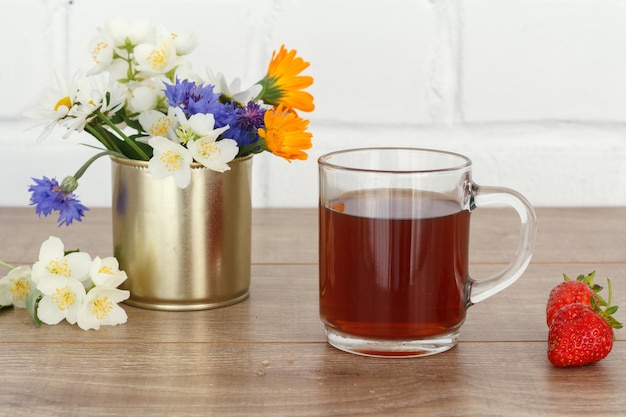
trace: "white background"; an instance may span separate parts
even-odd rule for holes
[[[524,193],[535,206],[626,206],[626,2],[618,0],[182,0],[168,2],[155,0],[13,0],[0,16],[0,35],[3,42],[0,76],[0,206],[28,206],[30,177],[62,177],[73,173],[93,152],[78,143],[96,143],[88,136],[61,140],[60,132],[41,143],[35,143],[40,130],[27,130],[33,122],[22,118],[22,112],[37,103],[46,87],[53,85],[55,68],[67,76],[91,64],[87,43],[108,17],[149,18],[177,32],[195,31],[200,43],[192,58],[197,73],[207,66],[252,84],[264,75],[272,51],[284,44],[312,63],[307,73],[314,77],[315,112],[308,114],[314,145],[307,161],[290,163],[270,155],[255,156],[253,206],[315,206],[317,202],[317,156],[341,148],[381,145],[427,147],[455,151],[468,155],[474,162],[474,179],[478,184],[508,186]],[[85,174],[77,193],[87,206],[109,206],[111,197],[109,161],[101,159]]]

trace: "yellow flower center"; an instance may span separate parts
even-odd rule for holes
[[[9,289],[13,294],[13,299],[16,301],[22,301],[26,299],[30,295],[31,291],[31,287],[29,281],[26,279],[17,279]]]
[[[104,265],[98,270],[98,273],[113,275],[114,271],[113,270],[110,266]]]
[[[154,136],[167,136],[168,131],[172,124],[172,121],[168,118],[164,116],[160,116],[155,123],[151,125],[149,131]]]
[[[180,167],[180,165],[182,158],[181,154],[171,150],[166,150],[168,151],[163,152],[159,159],[165,166],[168,172],[173,172],[177,171]]]
[[[102,51],[108,47],[108,43],[100,41],[95,46],[92,52],[92,58],[96,64],[100,64],[99,55]]]
[[[56,289],[55,293],[51,295],[51,299],[57,306],[58,310],[64,311],[71,307],[75,304],[75,296],[68,286],[64,286],[66,287]]]
[[[48,271],[53,274],[58,275],[64,276],[69,278],[72,274],[67,261],[64,257],[60,260],[56,259],[52,260],[48,263]]]
[[[202,143],[201,141],[199,148],[199,152],[204,158],[208,158],[212,155],[221,153],[220,152],[220,148],[214,143],[216,142],[208,141],[203,141]]]
[[[152,66],[152,69],[156,71],[162,70],[166,66],[167,62],[167,57],[165,51],[162,49],[156,49],[151,51],[147,58],[148,63]]]
[[[97,318],[98,320],[102,320],[107,317],[113,308],[114,303],[109,300],[107,296],[103,297],[95,300],[92,304],[91,312],[93,316]]]
[[[64,106],[68,108],[68,109],[72,107],[72,104],[70,99],[69,96],[66,96],[62,98],[55,104],[54,109],[54,111],[56,111],[60,108],[58,107]]]

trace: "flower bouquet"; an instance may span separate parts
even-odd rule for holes
[[[105,155],[148,162],[149,172],[156,180],[172,176],[179,188],[188,187],[191,177],[191,163],[195,161],[211,170],[222,172],[229,170],[229,162],[237,158],[263,152],[270,152],[287,160],[306,159],[312,136],[307,130],[309,122],[298,115],[297,111],[313,111],[313,96],[304,90],[314,82],[311,76],[300,75],[310,64],[283,46],[272,54],[265,77],[245,90],[238,78],[230,82],[220,73],[215,74],[207,67],[205,78],[194,73],[187,58],[197,44],[194,34],[176,34],[142,19],[129,23],[117,17],[108,21],[91,42],[92,68],[78,72],[69,82],[57,77],[58,88],[48,90],[40,108],[27,112],[26,116],[43,120],[44,127],[39,139],[45,138],[58,126],[66,129],[65,138],[76,132],[87,132],[99,142],[99,151],[72,175],[59,182],[54,178],[35,179],[29,190],[37,214],[46,216],[55,211],[59,212],[58,224],[70,225],[75,220],[80,221],[88,208],[79,201],[75,193],[80,178],[93,161]]]
[[[46,138],[58,127],[65,129],[63,138],[86,131],[96,142],[85,145],[98,150],[76,172],[60,181],[46,177],[33,179],[30,201],[39,216],[59,212],[58,224],[67,226],[82,219],[87,208],[75,195],[80,178],[94,161],[103,156],[110,156],[113,164],[113,213],[114,257],[94,260],[89,268],[87,254],[62,254],[62,245],[54,239],[42,246],[41,259],[32,269],[0,263],[12,271],[0,281],[0,306],[26,306],[36,321],[53,324],[65,319],[84,328],[96,328],[100,325],[123,323],[127,316],[115,305],[122,300],[132,305],[163,309],[201,309],[227,305],[247,298],[250,279],[250,156],[267,151],[289,161],[306,159],[312,136],[307,130],[309,122],[297,114],[314,110],[313,96],[304,90],[313,83],[312,77],[301,74],[310,64],[282,45],[271,57],[265,76],[246,89],[238,78],[231,81],[206,67],[204,77],[194,72],[188,59],[197,44],[194,34],[177,34],[144,20],[128,22],[115,17],[107,22],[90,43],[92,65],[66,80],[57,75],[57,87],[47,90],[39,108],[26,112],[26,116],[41,120],[44,128],[38,140]],[[143,183],[133,183],[118,172],[127,168],[140,173]],[[78,272],[65,281],[64,271],[56,267],[63,264]],[[153,198],[157,202],[140,202],[134,209],[127,199],[139,200],[141,196]]]

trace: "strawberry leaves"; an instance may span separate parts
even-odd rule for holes
[[[592,296],[591,303],[591,307],[607,321],[611,327],[615,329],[619,329],[623,327],[623,324],[616,320],[612,315],[618,311],[618,306],[611,306],[612,298],[612,287],[610,279],[607,278],[608,298],[606,301],[599,295],[594,299]]]

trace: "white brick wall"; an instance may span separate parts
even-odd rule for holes
[[[619,0],[184,0],[169,2],[141,0],[64,0],[13,0],[0,17],[0,34],[5,41],[0,86],[3,96],[0,105],[0,205],[27,206],[29,177],[54,176],[61,178],[74,172],[92,152],[77,143],[94,143],[88,136],[62,141],[58,135],[38,144],[34,142],[40,130],[24,130],[33,123],[22,118],[21,113],[37,100],[42,90],[53,82],[53,71],[56,67],[68,75],[88,64],[87,41],[107,17],[120,15],[130,20],[146,16],[177,31],[195,30],[201,43],[193,55],[196,71],[206,66],[252,83],[264,74],[271,51],[284,43],[312,63],[308,73],[316,78],[312,90],[317,108],[310,116],[315,145],[307,162],[289,162],[267,155],[255,157],[254,206],[315,206],[317,195],[316,157],[323,153],[340,148],[376,145],[400,145],[441,148],[465,153],[475,161],[475,179],[479,184],[509,186],[522,192],[537,206],[626,205],[626,78],[626,3]],[[77,193],[88,207],[110,205],[109,165],[101,159],[86,174]]]

